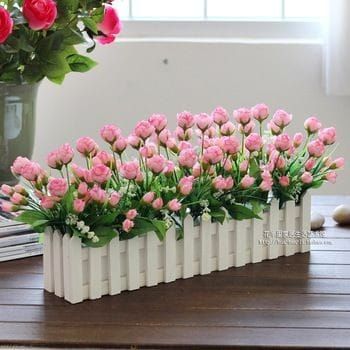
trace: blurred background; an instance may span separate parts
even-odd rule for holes
[[[350,121],[349,117],[350,105],[350,45],[347,37],[350,15],[350,8],[347,0],[279,0],[117,0],[116,5],[124,21],[123,33],[115,43],[104,47],[98,46],[92,55],[100,64],[87,74],[70,74],[60,87],[44,80],[39,92],[35,151],[33,157],[42,163],[47,153],[64,142],[74,143],[78,137],[87,135],[98,138],[99,128],[107,123],[117,124],[127,135],[137,121],[157,112],[166,114],[171,125],[175,125],[176,113],[185,110],[195,113],[212,111],[218,104],[231,111],[242,106],[249,107],[261,102],[268,104],[272,112],[280,107],[293,114],[294,121],[288,130],[295,132],[303,128],[303,120],[312,115],[317,115],[325,126],[335,126],[338,131],[339,146],[335,154],[347,157],[347,152],[350,148]],[[350,187],[347,182],[350,168],[348,163],[344,171],[340,172],[337,184],[324,186],[317,193],[334,194],[350,194]]]

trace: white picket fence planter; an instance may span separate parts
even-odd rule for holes
[[[98,248],[82,247],[81,239],[47,229],[45,233],[44,246],[44,289],[72,303],[77,303],[87,299],[97,299],[106,294],[114,295],[126,290],[134,290],[144,286],[154,286],[162,282],[168,283],[180,278],[189,278],[199,274],[203,275],[215,271],[242,266],[248,263],[256,263],[266,259],[274,259],[280,256],[288,256],[300,252],[310,251],[309,243],[306,237],[288,237],[287,231],[291,233],[299,232],[304,234],[310,231],[310,195],[306,193],[299,207],[292,202],[287,202],[286,207],[279,211],[277,201],[273,200],[268,211],[263,213],[263,220],[255,219],[239,221],[231,220],[222,224],[203,222],[198,226],[194,226],[192,218],[188,217],[185,222],[184,239],[177,241],[174,228],[169,230],[164,241],[160,242],[154,232],[125,241],[115,238],[106,247]],[[273,235],[271,244],[266,244],[269,237],[268,231]]]

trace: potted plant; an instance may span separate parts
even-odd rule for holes
[[[175,132],[168,130],[166,116],[157,113],[137,124],[130,136],[124,137],[118,127],[106,124],[99,133],[110,151],[102,150],[94,140],[84,136],[77,141],[76,148],[86,165],[82,167],[72,162],[75,150],[67,143],[49,154],[47,160],[49,167],[58,173],[55,177],[27,158],[17,157],[12,168],[13,174],[26,180],[27,186],[2,186],[2,192],[10,198],[1,204],[3,211],[22,211],[18,218],[40,232],[45,232],[44,249],[45,289],[74,303],[87,298],[92,299],[145,285],[149,286],[212,271],[292,254],[309,251],[310,198],[306,193],[309,189],[321,186],[324,181],[335,182],[336,176],[335,170],[344,166],[343,158],[331,160],[329,148],[336,140],[335,128],[323,128],[315,116],[305,120],[306,136],[299,132],[292,137],[285,131],[293,117],[288,113],[279,109],[268,123],[268,130],[264,131],[263,124],[269,115],[268,106],[261,104],[250,109],[242,108],[234,111],[235,124],[230,121],[228,112],[220,106],[209,115],[202,113],[195,116],[188,112],[178,113]],[[134,157],[128,158],[126,149],[133,149]]]
[[[39,83],[45,77],[57,84],[62,83],[66,75],[71,72],[86,72],[96,65],[94,61],[77,51],[76,46],[84,43],[88,44],[87,53],[94,49],[96,40],[103,44],[113,42],[121,27],[117,12],[110,1],[83,0],[62,0],[58,1],[50,0],[5,0],[0,3],[0,183],[11,183],[15,181],[10,171],[10,166],[16,157],[20,155],[31,157],[34,141],[36,96]]]

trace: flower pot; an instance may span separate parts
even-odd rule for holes
[[[287,256],[310,250],[308,235],[310,228],[310,195],[306,194],[298,206],[288,201],[283,209],[278,209],[277,200],[273,200],[268,210],[262,214],[262,219],[254,219],[238,221],[230,220],[221,225],[216,223],[201,221],[199,226],[195,226],[191,217],[186,218],[183,240],[176,240],[175,229],[170,229],[163,242],[160,242],[154,233],[136,237],[129,240],[121,241],[116,237],[108,245],[101,248],[91,248],[83,247],[79,238],[48,229],[45,233],[44,246],[44,286],[46,290],[64,298],[71,303],[77,303],[87,299],[97,299],[106,294],[114,295],[126,290],[134,290],[144,286],[154,286],[162,282],[168,283],[180,278],[189,278],[199,274],[203,275],[214,271],[237,267],[250,263],[257,263],[267,259],[274,259],[280,256]]]
[[[35,117],[37,92],[39,84],[12,84],[0,83],[0,184],[6,183],[12,185],[18,181],[12,175],[10,168],[14,160],[19,156],[30,158],[33,152],[35,131]]]

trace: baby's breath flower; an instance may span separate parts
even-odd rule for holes
[[[79,230],[80,230],[85,226],[85,222],[83,221],[78,221],[76,225],[78,229]]]
[[[92,238],[92,242],[95,243],[99,242],[99,239],[95,234]]]
[[[202,216],[203,221],[210,221],[211,217],[209,213],[208,212],[204,212]]]
[[[68,225],[75,225],[77,224],[78,218],[76,215],[72,214],[68,214],[66,218],[65,223]]]
[[[95,232],[91,231],[87,233],[88,240],[89,239],[93,239],[94,235],[95,237]]]
[[[81,229],[81,233],[84,234],[88,233],[90,231],[90,227],[88,226],[83,226]]]

